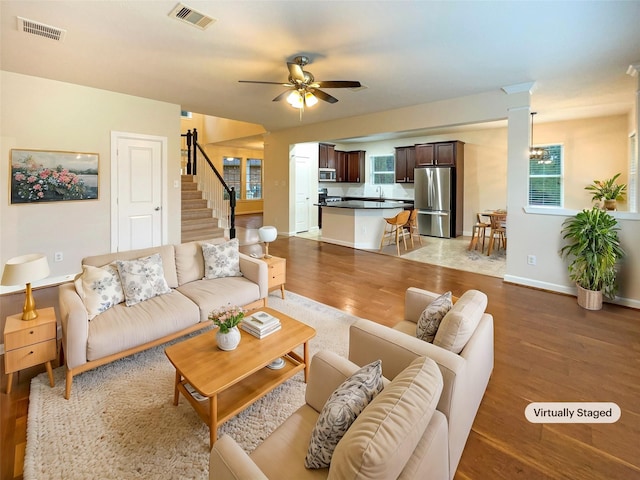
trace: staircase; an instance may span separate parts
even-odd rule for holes
[[[181,182],[181,200],[182,206],[181,229],[181,239],[182,243],[197,240],[204,240],[214,238],[220,238],[224,237],[225,230],[218,227],[218,219],[213,217],[213,210],[207,207],[207,200],[203,198],[202,192],[197,189],[197,185],[194,180],[193,175],[182,175]]]

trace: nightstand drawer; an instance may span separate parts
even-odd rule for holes
[[[38,325],[28,328],[6,333],[5,338],[5,350],[8,351],[56,338],[56,323],[54,322]]]
[[[57,354],[56,349],[56,338],[50,340],[5,352],[5,373],[9,373],[13,372],[49,361],[54,360]]]
[[[286,270],[286,263],[283,261],[277,263],[269,265],[269,278],[284,277]]]

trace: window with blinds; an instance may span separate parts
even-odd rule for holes
[[[563,145],[557,145],[537,146],[546,152],[542,159],[530,159],[529,170],[529,206],[563,207]]]
[[[391,184],[395,183],[395,155],[385,155],[381,156],[371,156],[373,184]]]

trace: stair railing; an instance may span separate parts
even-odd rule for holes
[[[189,129],[186,134],[181,134],[181,136],[186,138],[187,154],[186,170],[188,175],[193,175],[204,197],[207,201],[208,207],[212,209],[214,217],[218,218],[219,227],[229,229],[230,240],[236,237],[235,220],[236,200],[236,194],[235,187],[229,187],[197,140],[198,136],[197,131],[194,127],[193,132]],[[206,163],[199,174],[197,155],[198,150],[201,153]]]

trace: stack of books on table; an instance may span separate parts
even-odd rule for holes
[[[244,318],[241,324],[241,328],[245,331],[258,338],[263,338],[281,329],[281,324],[279,319],[265,312],[257,312],[249,316]]]

